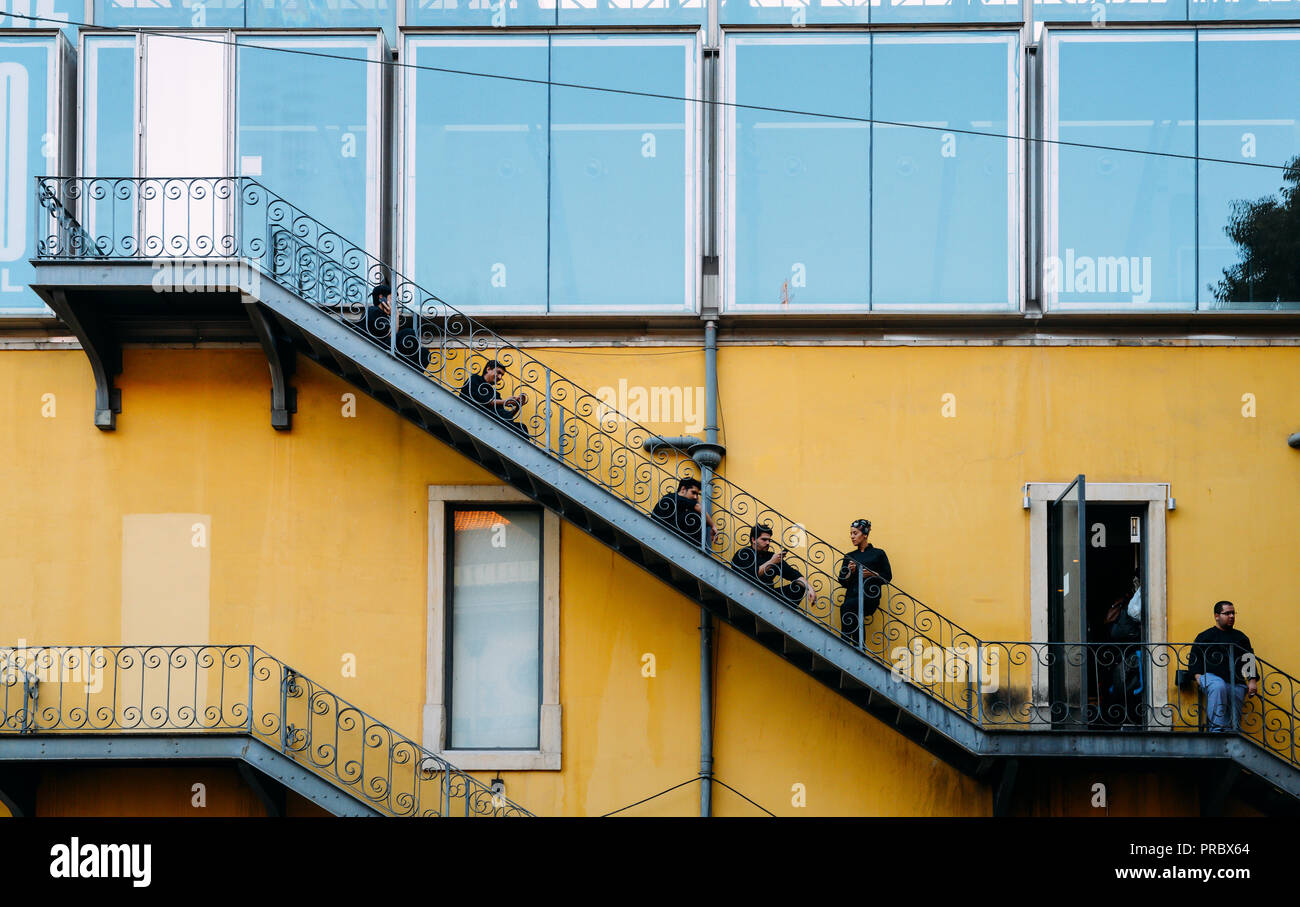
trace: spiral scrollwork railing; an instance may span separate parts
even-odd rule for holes
[[[527,816],[531,813],[256,646],[65,646],[0,648],[0,735],[209,733],[250,735],[385,815],[408,817],[461,816]]]
[[[145,178],[37,177],[38,260],[150,260],[155,263],[237,261],[282,286],[450,392],[465,396],[470,381],[490,360],[502,364],[501,398],[514,402],[490,410],[541,450],[653,519],[659,517],[697,547],[785,601],[792,608],[944,704],[991,729],[1052,725],[1052,705],[1004,705],[993,693],[946,681],[925,681],[926,672],[898,672],[899,661],[915,650],[1003,652],[1008,665],[1024,665],[1046,677],[1065,656],[1058,646],[985,642],[893,583],[846,569],[845,553],[723,475],[712,475],[704,490],[701,512],[664,510],[682,479],[704,479],[689,450],[662,443],[645,448],[659,436],[594,394],[398,272],[253,179],[243,177]],[[1278,691],[1267,728],[1279,728],[1250,737],[1295,764],[1294,743],[1269,745],[1297,722],[1296,679],[1272,668]],[[751,537],[754,526],[764,526],[800,577],[775,589],[758,579]],[[387,312],[373,303],[372,291],[382,284],[392,288]],[[1175,645],[1160,643],[1148,651],[1154,665]],[[1109,649],[1079,647],[1084,663]]]

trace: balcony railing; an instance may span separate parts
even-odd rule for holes
[[[525,398],[502,418],[549,456],[584,476],[651,518],[664,516],[656,507],[685,478],[704,478],[689,449],[663,444],[646,449],[659,435],[424,288],[254,180],[243,177],[148,178],[37,177],[38,260],[150,261],[160,268],[180,260],[249,262],[257,271],[452,393],[459,393],[488,360],[505,366],[501,396]],[[704,489],[703,510],[713,525],[691,512],[677,530],[694,545],[728,566],[750,546],[752,526],[766,526],[803,583],[780,594],[761,584],[750,569],[736,571],[867,656],[894,668],[902,650],[1005,651],[1010,664],[1039,665],[1068,658],[1061,649],[1037,644],[985,642],[896,585],[857,573],[844,581],[845,552],[809,531],[804,525],[722,475],[714,474]],[[1041,724],[1055,707],[1032,698],[986,712],[984,698],[957,684],[917,683],[938,701],[993,730]],[[1296,726],[1296,680],[1272,668],[1278,691],[1275,709],[1285,709],[1287,728]],[[373,307],[370,293],[382,283],[391,287],[394,319]],[[1295,764],[1293,733],[1285,745],[1270,746],[1268,733],[1251,738]],[[1085,662],[1109,650],[1085,647],[1080,657]],[[1172,656],[1153,648],[1148,654],[1153,665]],[[845,632],[845,611],[863,629]],[[850,583],[857,585],[857,594],[845,599]],[[1192,728],[1190,711],[1179,725]],[[878,596],[879,611],[867,613]]]
[[[0,735],[235,734],[253,737],[385,815],[410,817],[457,816],[527,816],[531,813],[256,646],[198,646],[61,646],[0,649]]]

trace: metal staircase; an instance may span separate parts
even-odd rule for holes
[[[145,762],[178,759],[235,761],[243,779],[273,815],[284,815],[286,791],[292,791],[337,816],[488,817],[527,816],[531,813],[256,646],[61,646],[0,649],[0,798],[15,815],[33,815],[38,768],[45,763]]]
[[[81,339],[96,377],[96,426],[111,430],[122,403],[112,380],[121,369],[120,344],[141,323],[207,322],[210,336],[241,319],[261,341],[271,369],[273,427],[289,428],[294,408],[292,377],[295,354],[304,354],[628,558],[725,621],[953,766],[993,784],[995,805],[1005,807],[1021,761],[1067,759],[1201,760],[1234,768],[1232,787],[1285,792],[1289,803],[1300,801],[1300,768],[1295,740],[1300,682],[1260,660],[1260,706],[1248,712],[1240,734],[1203,734],[1200,705],[1174,683],[1191,647],[1165,643],[1144,645],[1137,659],[1147,670],[1142,702],[1120,702],[1102,687],[1134,647],[995,642],[980,639],[893,584],[881,584],[881,609],[866,619],[864,639],[840,631],[842,551],[723,476],[711,476],[703,504],[717,531],[686,535],[654,515],[655,505],[685,477],[702,473],[689,451],[666,445],[644,450],[654,433],[345,239],[251,178],[128,178],[40,177],[37,184],[37,291]],[[813,593],[794,605],[729,565],[756,523],[768,526]],[[503,397],[523,392],[528,398],[508,422],[465,399],[460,390],[491,359],[505,366]],[[157,294],[154,283],[160,262],[232,266],[225,283],[200,293]],[[1058,666],[1086,664],[1098,689],[1057,693],[1051,676]],[[397,322],[369,308],[374,287],[389,284]]]

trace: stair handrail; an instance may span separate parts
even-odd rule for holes
[[[551,456],[653,519],[657,501],[683,478],[701,477],[690,451],[670,442],[458,309],[250,177],[37,177],[39,198],[97,201],[137,199],[132,227],[152,221],[157,230],[145,236],[117,238],[115,217],[109,218],[113,230],[92,237],[97,258],[240,258],[256,265],[260,272],[415,370],[456,394],[469,381],[472,361],[500,360],[514,388],[529,389],[545,408],[534,408],[521,434]],[[893,583],[868,580],[859,586],[858,603],[880,598],[877,612],[860,611],[865,633],[832,624],[846,597],[839,578],[846,554],[724,476],[713,473],[707,508],[718,530],[709,538],[703,522],[695,517],[686,540],[723,563],[748,546],[751,525],[771,527],[773,541],[789,553],[813,592],[813,601],[786,599],[789,605],[866,656],[896,670],[901,655],[918,644],[950,651],[991,645]],[[953,711],[971,718],[973,702],[968,694],[954,696],[943,685],[921,685],[926,693]],[[52,234],[37,241],[37,258],[78,258],[76,245]],[[391,287],[391,306],[399,311],[399,321],[372,317],[370,293],[382,283]],[[1275,672],[1295,689],[1295,679],[1276,668]],[[220,221],[229,232],[203,231]],[[763,589],[752,572],[736,572]],[[650,453],[643,445],[652,438],[660,441]],[[190,209],[195,204],[200,208],[197,226]],[[421,350],[429,352],[428,366],[420,362]],[[1300,705],[1293,698],[1292,725]]]
[[[294,668],[255,645],[193,645],[26,646],[0,648],[0,690],[7,690],[11,675],[41,682],[39,693],[15,709],[7,696],[0,696],[0,735],[204,734],[219,733],[251,736],[386,816],[532,816],[526,809]]]

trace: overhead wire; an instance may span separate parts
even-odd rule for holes
[[[412,63],[399,60],[375,60],[313,50],[254,44],[246,41],[232,41],[192,34],[139,27],[101,25],[66,19],[17,13],[7,13],[15,18],[88,28],[93,30],[155,36],[235,47],[424,71],[646,98],[865,124],[914,129],[1057,146],[1142,155],[1153,157],[1244,166],[1286,172],[1292,165],[1207,157],[1191,154],[990,132],[952,126],[892,121],[864,117],[714,99],[696,98],[671,94],[566,82],[497,73],[489,73]]]

